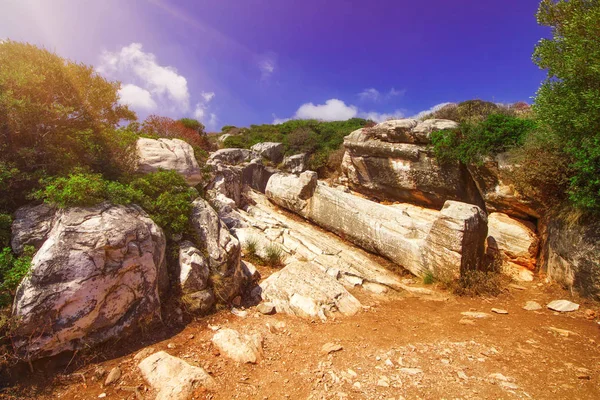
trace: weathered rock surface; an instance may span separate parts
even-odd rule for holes
[[[261,142],[263,143],[258,143],[251,147],[251,150],[258,154],[262,157],[267,159],[277,164],[283,160],[284,150],[284,146],[282,143],[272,142]]]
[[[138,206],[112,206],[106,203],[92,208],[71,208],[59,212],[46,240],[32,261],[31,275],[23,280],[17,291],[12,313],[19,321],[14,343],[17,351],[23,358],[32,359],[56,354],[66,350],[80,349],[122,335],[124,331],[140,322],[159,316],[160,310],[159,289],[165,288],[168,283],[165,261],[166,240],[162,231]]]
[[[186,294],[193,293],[204,289],[207,287],[207,283],[210,273],[208,262],[200,250],[195,247],[191,242],[187,241],[180,242],[179,257],[180,274],[179,279],[182,293]]]
[[[207,161],[207,164],[214,165],[218,164],[235,165],[250,161],[256,158],[261,158],[258,154],[252,151],[245,149],[231,148],[226,149],[222,149],[215,152],[210,155]]]
[[[457,162],[449,162],[442,165],[436,160],[428,146],[430,131],[453,128],[456,124],[452,121],[440,120],[431,120],[420,122],[410,119],[389,121],[379,124],[372,128],[363,128],[352,133],[344,139],[345,153],[342,164],[342,171],[349,187],[356,191],[378,199],[410,202],[436,208],[442,206],[446,200],[462,201],[483,206],[481,198],[474,183],[470,177],[468,171]]]
[[[274,304],[278,312],[282,312],[304,318],[319,318],[324,321],[336,311],[344,315],[353,315],[361,309],[361,303],[353,296],[337,281],[313,263],[299,261],[288,265],[280,271],[273,274],[259,285],[260,296],[264,300]]]
[[[263,344],[263,339],[261,335],[256,333],[251,335],[241,335],[238,331],[231,329],[221,329],[212,337],[212,343],[218,348],[221,353],[235,361],[241,363],[256,363],[262,358],[263,354],[262,346]]]
[[[541,270],[545,272],[548,277],[570,289],[575,290],[585,296],[600,300],[600,240],[600,222],[581,221],[574,223],[568,223],[548,215],[544,223],[546,227],[544,236],[545,240],[541,252]]]
[[[468,167],[469,172],[473,179],[485,203],[488,212],[497,212],[504,213],[516,218],[524,219],[539,218],[540,216],[539,210],[540,206],[534,201],[520,194],[515,188],[513,180],[511,178],[511,172],[514,167],[506,153],[501,153],[493,158],[489,158],[481,165],[470,164]]]
[[[199,198],[193,202],[193,207],[190,221],[193,229],[200,243],[208,255],[208,265],[212,274],[218,274],[222,281],[219,295],[228,300],[239,294],[244,277],[240,262],[240,244],[237,238],[231,234],[225,223],[221,220],[216,212],[205,199]]]
[[[269,181],[266,192],[267,197],[275,203],[297,213],[318,225],[345,238],[366,250],[382,255],[419,276],[431,271],[447,277],[458,277],[463,269],[477,268],[483,256],[485,239],[487,235],[487,219],[484,212],[476,206],[463,203],[448,201],[440,212],[407,205],[401,207],[387,206],[332,188],[320,183],[316,185],[310,173],[306,172],[299,176],[279,174],[272,177]]]
[[[157,393],[156,400],[186,400],[192,397],[194,390],[199,387],[204,387],[208,389],[213,389],[217,386],[214,380],[203,368],[193,366],[178,358],[174,357],[163,351],[160,351],[144,359],[138,366],[144,378]]]
[[[306,153],[303,153],[285,157],[282,164],[282,169],[290,173],[299,174],[307,170],[307,164],[308,158]]]
[[[502,260],[502,266],[503,272],[517,280],[524,281],[532,281],[534,272],[536,268],[537,257],[539,248],[539,240],[535,232],[535,227],[530,223],[512,218],[505,214],[501,213],[491,213],[488,217],[488,248],[497,249]]]
[[[55,216],[56,212],[55,208],[45,204],[38,205],[27,205],[20,208],[14,213],[14,220],[11,228],[12,234],[11,247],[15,253],[20,254],[23,252],[25,246],[33,246],[36,250],[40,248],[45,241],[54,223]]]
[[[522,308],[528,311],[536,311],[542,309],[542,306],[538,303],[534,301],[527,301],[524,307]]]
[[[191,145],[184,141],[179,139],[167,139],[163,138],[159,139],[139,138],[137,142],[138,162],[137,170],[141,173],[148,173],[155,172],[160,169],[176,171],[184,177],[189,185],[194,186],[202,182],[202,174]]]

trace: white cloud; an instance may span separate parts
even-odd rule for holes
[[[360,99],[364,101],[365,100],[375,101],[379,100],[379,99],[381,95],[379,91],[377,89],[373,88],[369,88],[367,89],[366,89],[358,95]]]
[[[159,65],[154,54],[144,52],[141,43],[132,43],[117,52],[104,51],[101,56],[101,61],[97,69],[100,73],[123,80],[135,81],[138,87],[151,94],[151,100],[161,104],[161,108],[166,108],[173,111],[188,112],[190,96],[186,78],[179,74],[174,67]]]
[[[397,110],[391,113],[379,113],[374,111],[368,112],[362,112],[358,114],[362,118],[370,120],[377,122],[383,122],[390,119],[400,119],[405,118],[405,113],[401,110]]]
[[[205,103],[209,103],[215,96],[215,93],[213,92],[201,92],[201,95],[204,100]]]
[[[436,105],[430,108],[431,109],[424,110],[418,113],[411,117],[417,119],[421,118],[426,115],[433,113],[433,112],[437,111],[447,105],[451,104],[453,104],[449,102],[445,102]]]
[[[259,69],[261,73],[261,80],[267,80],[275,72],[276,68],[276,61],[275,54],[270,53],[260,57],[257,64]]]
[[[131,84],[125,84],[119,91],[119,103],[127,105],[131,107],[131,108],[146,111],[151,111],[156,110],[157,106],[156,102],[152,98],[152,96],[150,92],[138,86]]]
[[[272,114],[273,120],[272,124],[274,124],[275,125],[284,123],[290,120],[290,118],[279,118],[274,114]]]
[[[401,96],[405,94],[407,90],[396,90],[395,88],[391,88],[388,93],[382,93],[378,90],[374,88],[367,88],[358,94],[360,101],[370,101],[375,102],[379,101],[388,100],[396,96]]]
[[[316,119],[326,121],[331,121],[346,120],[357,116],[358,112],[357,106],[347,105],[342,101],[337,99],[330,99],[321,105],[315,105],[312,103],[308,103],[301,105],[294,115],[294,119]]]

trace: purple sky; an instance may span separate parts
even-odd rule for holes
[[[175,117],[196,116],[213,130],[225,125],[246,126],[250,124],[271,123],[276,119],[314,117],[324,119],[344,119],[356,116],[381,120],[391,116],[411,116],[441,103],[477,98],[499,102],[530,101],[544,76],[530,61],[535,42],[549,33],[537,25],[534,15],[540,0],[369,0],[73,0],[0,0],[0,37],[41,45],[69,58],[97,66],[105,76],[123,81],[122,100],[131,104],[141,117],[154,113]]]

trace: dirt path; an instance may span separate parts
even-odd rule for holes
[[[544,305],[551,300],[565,298],[568,294],[554,287],[532,284],[525,290],[512,289],[498,298],[492,300],[450,297],[445,301],[431,301],[408,297],[380,301],[354,293],[366,307],[359,314],[325,323],[280,315],[266,316],[249,309],[247,317],[241,318],[226,311],[195,321],[173,336],[152,345],[155,350],[164,350],[210,372],[220,388],[212,393],[198,391],[195,399],[456,399],[528,399],[600,399],[600,327],[597,320],[586,319],[587,308],[599,313],[598,304],[581,302],[582,308],[574,313],[559,314],[548,310],[526,311],[521,308],[530,299]],[[138,398],[152,398],[136,367],[133,353],[98,364],[89,364],[68,375],[56,376],[43,390],[24,377],[22,385],[4,392],[42,399],[93,399],[104,393],[108,399],[136,399],[135,387],[139,387]],[[239,365],[218,354],[209,341],[217,327],[230,327],[243,333],[260,332],[264,337],[264,359],[256,365]],[[124,373],[116,385],[103,388],[103,380],[93,378],[98,367],[107,371],[118,365]],[[326,355],[320,349],[328,341],[341,345],[342,350]],[[461,312],[480,311],[490,315],[483,319],[465,318]],[[508,315],[492,314],[493,307],[508,310]],[[556,331],[553,327],[571,332]]]

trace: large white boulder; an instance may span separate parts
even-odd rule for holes
[[[307,170],[307,166],[308,156],[306,153],[294,154],[296,155],[286,156],[283,160],[282,165],[282,169],[290,173],[299,174]]]
[[[160,169],[169,170],[173,170],[182,175],[190,186],[194,186],[202,182],[202,174],[191,145],[184,141],[179,139],[167,139],[163,138],[159,139],[139,138],[137,142],[138,162],[137,171],[141,173],[149,173],[158,171]]]
[[[271,201],[296,213],[324,228],[339,235],[365,249],[383,256],[419,276],[433,272],[445,277],[458,277],[463,269],[474,269],[479,267],[484,254],[485,240],[487,236],[487,219],[485,213],[477,206],[459,202],[447,201],[441,211],[429,210],[407,205],[403,207],[382,205],[320,183],[316,184],[307,172],[299,176],[280,174],[272,176],[267,185],[266,194]]]
[[[159,316],[160,312],[159,290],[168,285],[165,257],[166,240],[162,231],[138,206],[113,206],[106,203],[95,207],[85,208],[72,208],[59,212],[46,240],[33,259],[30,276],[26,277],[17,290],[13,308],[13,315],[18,322],[14,344],[18,353],[26,360],[57,354],[63,351],[81,349],[120,336],[130,328]]]
[[[11,228],[12,234],[11,246],[14,252],[18,254],[22,253],[25,246],[32,246],[39,249],[45,241],[54,223],[54,218],[56,213],[56,209],[46,204],[38,205],[27,205],[20,208],[14,213],[14,221]]]

